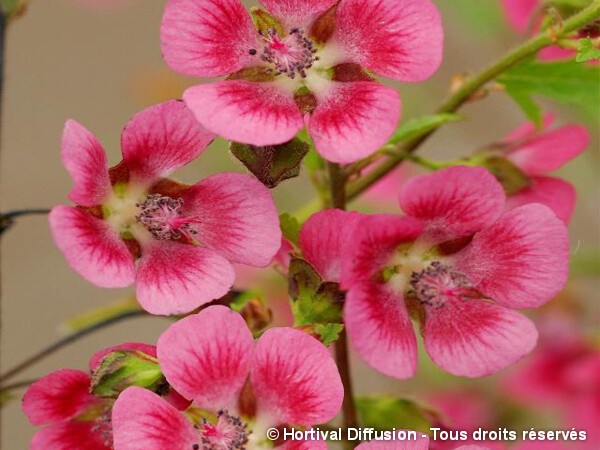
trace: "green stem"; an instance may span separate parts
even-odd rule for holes
[[[594,0],[591,5],[564,21],[561,29],[552,33],[545,31],[537,35],[511,51],[494,63],[490,65],[479,73],[467,79],[460,88],[449,97],[437,109],[436,113],[454,113],[462,106],[477,92],[489,82],[495,79],[502,73],[533,55],[543,48],[552,45],[559,39],[572,32],[580,29],[600,16],[600,0]],[[379,180],[393,170],[406,159],[406,155],[414,152],[438,129],[436,128],[428,133],[408,141],[402,146],[396,146],[397,153],[391,155],[383,162],[366,175],[349,184],[347,190],[347,200],[354,199]]]

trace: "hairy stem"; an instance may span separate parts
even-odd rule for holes
[[[36,353],[7,371],[0,375],[0,387],[6,381],[12,378],[21,372],[72,343],[81,339],[86,336],[109,326],[130,318],[143,316],[147,314],[145,311],[139,310],[137,311],[129,311],[117,316],[112,317],[101,322],[96,323],[75,333],[68,335]]]
[[[338,339],[335,343],[335,349],[336,361],[344,388],[343,413],[343,426],[346,428],[353,428],[357,427],[356,407],[355,407],[352,383],[347,336],[345,329],[340,334]],[[346,184],[347,180],[342,167],[338,164],[332,163],[328,163],[331,200],[331,206],[335,208],[344,210],[346,207]],[[353,448],[352,443],[346,443],[347,448]]]
[[[561,38],[581,28],[600,17],[600,0],[594,0],[592,4],[563,22],[561,29],[545,31],[528,40],[477,74],[467,79],[462,86],[442,103],[435,113],[454,113],[462,106],[476,93],[489,82],[493,80],[507,70],[523,61],[545,47],[552,45]],[[354,199],[379,180],[393,170],[406,159],[407,155],[417,150],[437,129],[437,128],[428,133],[408,141],[402,146],[396,146],[397,152],[392,155],[366,175],[347,186],[347,200]]]

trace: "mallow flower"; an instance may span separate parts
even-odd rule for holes
[[[227,76],[225,80],[194,86],[184,92],[183,97],[198,119],[207,129],[228,139],[258,146],[281,144],[290,140],[306,125],[318,152],[328,161],[348,163],[369,155],[388,141],[400,118],[400,98],[395,90],[375,82],[371,74],[407,82],[421,81],[432,75],[441,64],[443,33],[439,11],[430,0],[261,0],[266,10],[254,9],[251,16],[239,0],[169,0],[164,14],[161,29],[162,53],[169,66],[179,73],[203,78]]]
[[[151,107],[135,115],[124,129],[121,138],[123,161],[109,170],[103,147],[89,131],[72,119],[66,123],[62,143],[62,159],[75,184],[68,197],[78,206],[55,206],[50,215],[50,224],[55,241],[72,268],[89,281],[100,287],[115,288],[136,284],[136,295],[142,307],[152,314],[178,314],[188,312],[203,304],[226,294],[234,281],[233,263],[267,267],[280,246],[281,234],[275,205],[268,189],[251,176],[234,173],[223,173],[211,176],[190,187],[165,178],[174,171],[190,162],[203,152],[215,136],[199,125],[183,102],[172,101]]]
[[[556,295],[567,279],[569,246],[566,226],[548,207],[540,204],[530,204],[505,212],[505,195],[502,187],[490,173],[483,168],[456,166],[411,179],[400,192],[400,205],[407,216],[380,214],[362,219],[355,230],[342,262],[342,286],[348,289],[344,309],[345,324],[350,339],[360,356],[376,370],[396,378],[409,378],[416,372],[417,346],[410,316],[419,323],[427,352],[438,366],[455,375],[477,377],[491,374],[511,364],[533,349],[537,339],[537,329],[531,321],[515,310],[538,307]]]
[[[146,450],[151,449],[174,450],[235,449],[257,450],[278,447],[284,449],[327,449],[323,441],[304,443],[298,442],[268,441],[266,431],[272,427],[309,426],[327,422],[335,417],[341,406],[344,393],[342,384],[335,364],[326,347],[317,340],[298,330],[287,328],[270,328],[255,342],[245,322],[239,314],[223,306],[211,306],[170,326],[159,339],[157,348],[160,366],[170,385],[185,397],[193,400],[192,405],[184,412],[179,411],[163,399],[148,390],[132,387],[125,390],[116,401],[112,413],[115,450]]]
[[[502,141],[487,152],[491,156],[504,158],[520,172],[521,184],[510,187],[511,182],[503,183],[507,192],[507,208],[512,208],[530,203],[541,203],[550,207],[565,224],[569,222],[575,207],[577,195],[574,187],[568,182],[560,178],[547,176],[548,173],[556,170],[582,153],[589,145],[590,138],[587,129],[581,125],[571,124],[551,128],[554,121],[554,115],[548,114],[544,117],[542,130],[538,130],[533,123],[525,123],[514,130]]]
[[[101,398],[90,393],[92,382],[91,374],[95,371],[104,357],[110,353],[120,350],[131,350],[143,353],[151,357],[156,357],[156,346],[138,343],[125,343],[99,351],[89,361],[89,372],[71,369],[62,369],[49,374],[39,379],[30,386],[23,397],[23,410],[32,424],[45,427],[35,433],[30,444],[30,450],[113,450],[112,435],[111,412],[114,400],[110,398]],[[176,393],[170,392],[168,401],[180,408],[188,407],[185,400]]]

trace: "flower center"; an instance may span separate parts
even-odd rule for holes
[[[277,33],[275,29],[269,29],[266,34],[261,31],[259,32],[265,43],[260,58],[265,62],[273,66],[276,75],[284,74],[293,79],[299,74],[302,78],[306,78],[306,70],[310,68],[319,58],[315,55],[317,51],[313,42],[305,36],[303,31],[298,28],[294,28],[289,32],[288,36],[281,38]],[[259,52],[255,49],[250,49],[249,53],[253,55]]]
[[[197,232],[191,225],[191,220],[182,216],[183,199],[179,198],[176,199],[158,194],[154,194],[147,197],[143,202],[136,205],[140,210],[140,213],[136,216],[136,220],[144,225],[153,235],[157,240],[176,240],[184,236],[191,239]]]
[[[237,416],[230,415],[227,410],[219,410],[217,414],[217,424],[212,424],[204,418],[201,431],[201,438],[202,446],[198,450],[244,450],[249,440],[250,431],[248,431],[248,426]]]
[[[457,298],[462,300],[466,297],[473,297],[476,292],[466,276],[459,272],[452,270],[449,266],[445,265],[438,261],[435,261],[426,268],[418,272],[414,272],[411,277],[410,284],[420,302],[425,305],[436,308],[443,307],[446,302],[449,298]]]

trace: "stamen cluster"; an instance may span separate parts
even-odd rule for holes
[[[176,240],[185,235],[192,235],[197,233],[182,216],[183,198],[176,198],[176,199],[158,194],[154,194],[147,197],[145,201],[135,205],[141,209],[140,214],[136,216],[136,220],[144,225],[154,236],[157,240]]]
[[[267,44],[264,48],[260,57],[262,61],[274,65],[276,75],[284,74],[293,80],[298,73],[302,78],[306,78],[306,70],[312,67],[319,58],[315,55],[317,52],[313,42],[305,36],[303,31],[298,28],[293,28],[287,37],[281,39],[275,29],[269,29],[266,34],[261,31],[260,34]],[[250,53],[255,54],[256,50],[251,48]]]

